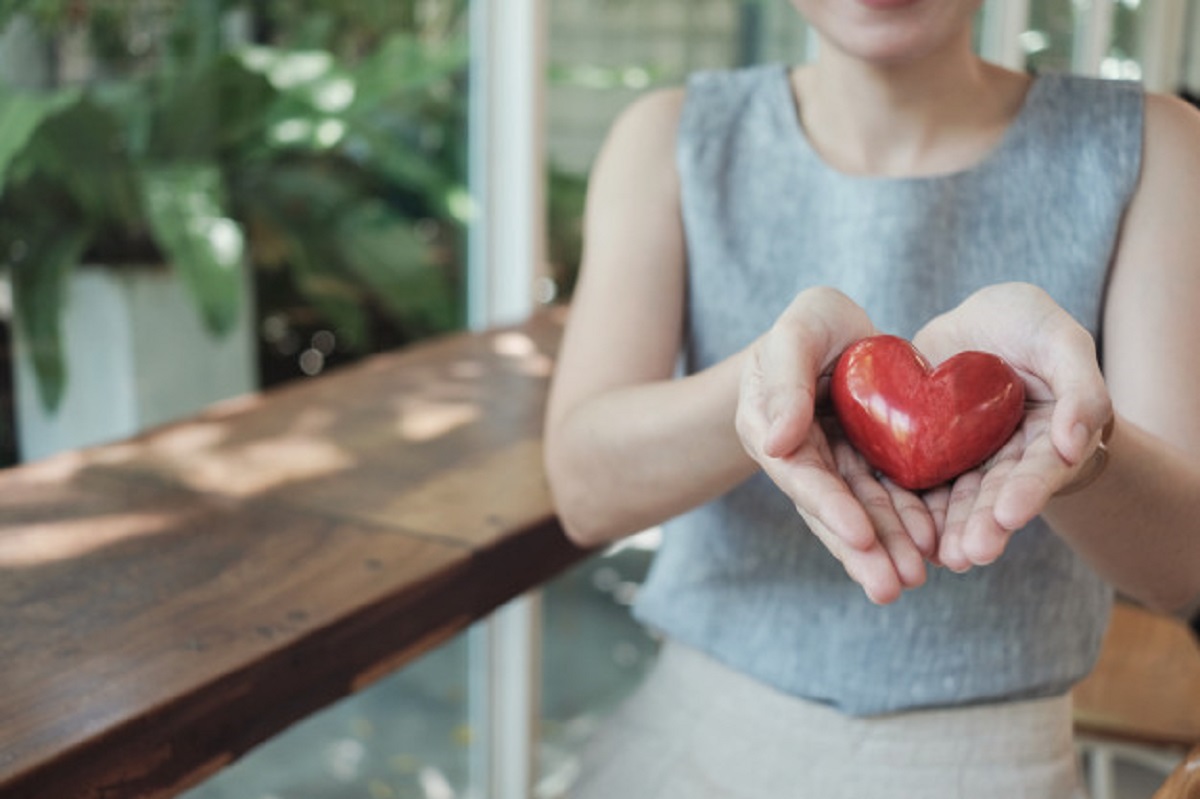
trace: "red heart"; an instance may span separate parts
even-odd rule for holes
[[[831,387],[834,409],[850,443],[879,471],[901,486],[915,491],[939,485],[982,463],[1008,440],[1020,423],[1024,412],[1025,388],[1019,376],[1001,357],[972,350],[957,354],[934,369],[911,343],[895,336],[881,335],[858,341],[843,352],[835,367]]]

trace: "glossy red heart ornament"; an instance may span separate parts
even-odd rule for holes
[[[904,488],[919,490],[939,485],[982,463],[1008,440],[1020,423],[1024,412],[1025,389],[1022,379],[1001,357],[976,350],[959,353],[935,368],[910,342],[894,336],[882,335],[859,340],[844,351],[835,366],[831,386],[832,404],[849,441],[873,467]]]

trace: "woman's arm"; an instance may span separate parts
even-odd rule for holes
[[[1049,523],[1119,589],[1155,608],[1175,611],[1189,609],[1200,597],[1200,222],[1200,114],[1179,100],[1151,95],[1147,100],[1143,167],[1139,186],[1124,223],[1105,308],[1102,356],[1106,379],[1117,416],[1107,469],[1088,489],[1052,501],[1044,513]]]
[[[740,355],[685,379],[673,379],[682,336],[685,289],[685,255],[675,151],[683,91],[654,92],[633,104],[616,122],[592,172],[585,218],[585,250],[580,280],[575,291],[550,396],[545,435],[545,455],[551,488],[566,531],[580,545],[593,546],[642,530],[724,492],[753,473],[755,466],[740,444],[733,425],[742,365]]]
[[[545,436],[546,468],[559,515],[570,538],[584,546],[599,545],[658,523],[729,491],[761,467],[786,491],[812,529],[874,600],[886,603],[925,580],[922,551],[933,551],[934,525],[914,496],[891,497],[846,450],[827,441],[820,425],[813,423],[813,403],[820,374],[846,345],[874,331],[865,313],[842,294],[824,288],[801,293],[763,335],[742,351],[699,373],[674,378],[683,332],[686,260],[674,153],[683,93],[662,91],[636,102],[616,123],[592,173],[585,222],[585,254],[550,395]],[[848,465],[863,505],[838,473],[835,457]]]

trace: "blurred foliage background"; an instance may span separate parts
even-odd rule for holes
[[[227,273],[156,221],[174,214],[179,230],[195,229],[189,210],[231,219],[237,225],[256,276],[265,386],[293,375],[294,349],[320,329],[337,342],[321,354],[327,359],[355,355],[459,326],[466,202],[466,70],[465,1],[288,2],[275,0],[250,4],[207,0],[20,0],[7,14],[27,10],[55,55],[57,69],[50,87],[39,93],[44,113],[29,137],[25,171],[11,176],[0,201],[10,221],[6,244],[16,282],[21,283],[20,261],[38,263],[26,282],[39,289],[60,269],[46,269],[47,253],[35,251],[37,225],[52,222],[58,234],[78,228],[79,243],[60,256],[119,267],[164,258],[186,273],[213,329],[228,315],[237,288],[218,283]],[[187,192],[206,201],[158,207]],[[55,295],[51,283],[40,294]]]
[[[55,404],[66,378],[57,335],[63,280],[81,262],[124,270],[167,262],[181,273],[211,330],[222,332],[244,298],[228,261],[241,259],[252,269],[262,386],[272,385],[463,325],[468,198],[467,185],[467,0],[5,0],[0,6],[0,31],[19,24],[25,62],[0,73],[0,269],[8,269],[47,405]],[[10,424],[4,425],[0,464],[14,462]],[[5,363],[0,388],[10,397],[10,371]]]

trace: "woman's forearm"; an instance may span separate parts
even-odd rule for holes
[[[680,379],[659,381],[612,389],[578,404],[546,429],[546,466],[560,517],[571,539],[584,546],[595,546],[643,530],[723,493],[753,474],[757,467],[741,445],[734,424],[743,354],[736,355],[704,371]]]
[[[1099,478],[1083,491],[1054,499],[1043,514],[1053,528],[1118,589],[1157,610],[1180,612],[1193,608],[1200,597],[1200,468],[1185,455],[1127,420],[1118,419],[1109,447],[1109,463]]]

